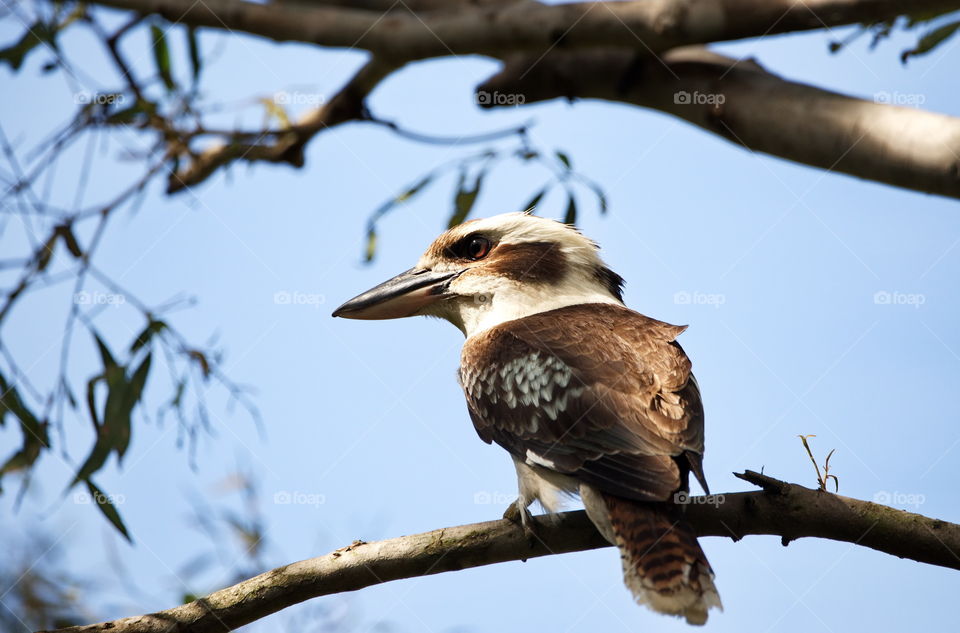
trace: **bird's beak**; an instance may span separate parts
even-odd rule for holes
[[[332,313],[333,317],[369,320],[391,319],[412,316],[427,306],[442,298],[451,280],[462,271],[446,272],[436,272],[425,269],[412,268],[345,302]]]

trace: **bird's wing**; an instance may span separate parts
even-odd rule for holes
[[[692,471],[703,484],[701,464],[703,448],[703,412],[699,391],[691,373],[691,363],[675,339],[686,327],[669,325],[616,305],[589,304],[567,307],[506,322],[468,340],[463,349],[460,376],[476,431],[485,442],[495,442],[525,461],[576,477],[607,493],[638,500],[662,501],[686,485],[687,472]]]

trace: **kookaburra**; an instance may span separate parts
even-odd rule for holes
[[[355,319],[389,319],[425,314],[450,321],[466,335],[458,374],[476,431],[486,443],[494,442],[510,452],[518,475],[519,497],[512,509],[527,530],[531,528],[528,506],[537,499],[548,512],[557,511],[565,493],[579,494],[589,517],[606,539],[620,549],[625,583],[637,601],[656,611],[685,617],[690,624],[704,624],[711,607],[722,608],[711,568],[675,497],[686,492],[691,471],[706,491],[702,465],[704,442],[702,401],[689,359],[675,339],[686,327],[663,323],[626,308],[622,300],[623,279],[603,264],[596,244],[568,225],[520,212],[467,222],[443,233],[432,243],[414,267],[344,303],[332,315]]]

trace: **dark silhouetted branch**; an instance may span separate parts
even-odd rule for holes
[[[542,59],[526,56],[510,59],[502,70],[477,88],[486,94],[523,95],[525,104],[559,97],[600,99],[624,102],[669,113],[749,149],[809,165],[909,189],[960,199],[960,118],[895,105],[897,93],[881,93],[868,101],[784,80],[764,70],[752,60],[738,61],[695,46],[671,50],[658,59],[620,50],[602,50],[552,53]],[[479,99],[489,107],[497,107],[498,98]]]
[[[639,0],[620,2],[585,2],[547,5],[536,2],[496,3],[458,3],[455,11],[382,11],[319,1],[308,4],[272,3],[261,4],[231,0],[93,0],[95,4],[162,16],[173,22],[248,33],[280,41],[298,41],[328,46],[366,49],[395,63],[440,56],[478,54],[501,57],[521,51],[542,53],[557,47],[564,50],[600,46],[617,46],[657,53],[679,46],[890,20],[902,15],[930,13],[960,7],[956,0],[701,0]]]
[[[365,116],[364,100],[377,84],[393,70],[394,66],[372,59],[365,64],[332,98],[322,105],[307,112],[298,123],[283,132],[266,131],[255,137],[245,134],[215,145],[192,157],[188,164],[169,176],[167,191],[173,193],[197,184],[205,180],[218,169],[238,160],[284,163],[297,167],[304,165],[304,147],[317,134],[328,128],[350,121],[362,120]]]

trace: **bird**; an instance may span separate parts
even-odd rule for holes
[[[511,455],[517,473],[519,494],[505,514],[536,537],[529,508],[535,500],[550,514],[558,512],[568,498],[578,494],[591,521],[607,541],[619,548],[624,582],[636,601],[660,613],[682,617],[692,625],[705,624],[710,608],[722,609],[712,569],[683,510],[691,472],[709,495],[703,470],[704,416],[700,392],[688,357],[675,339],[687,328],[649,318],[624,306],[624,279],[603,263],[598,245],[571,225],[521,211],[468,221],[446,230],[429,245],[414,267],[343,303],[332,316],[369,321],[427,315],[449,321],[465,334],[458,376],[475,430],[483,441],[501,446]]]

